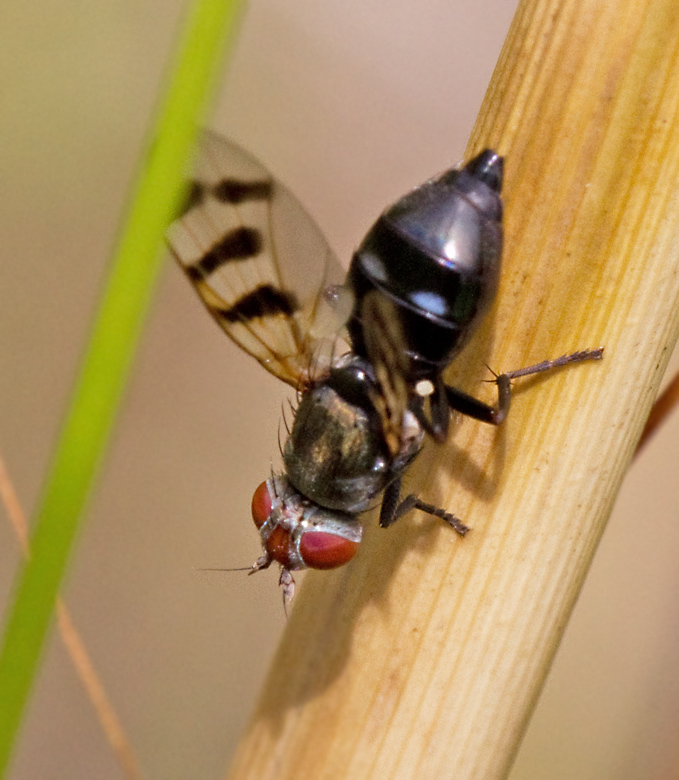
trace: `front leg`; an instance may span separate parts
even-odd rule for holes
[[[388,485],[384,492],[379,521],[381,527],[387,528],[414,508],[442,519],[461,535],[465,535],[470,529],[451,513],[422,501],[415,494],[410,494],[400,501],[401,477],[399,477]]]

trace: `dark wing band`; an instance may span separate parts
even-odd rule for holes
[[[236,145],[208,131],[203,137],[195,175],[181,216],[169,227],[168,238],[171,249],[212,316],[232,339],[277,377],[296,387],[306,382],[320,352],[329,351],[322,342],[332,338],[343,323],[344,314],[339,314],[328,303],[325,288],[343,281],[344,273],[316,224],[292,194],[269,174],[262,165]]]

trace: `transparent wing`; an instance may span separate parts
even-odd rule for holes
[[[381,391],[374,399],[375,405],[381,417],[383,430],[390,451],[395,455],[400,451],[402,444],[401,438],[403,427],[403,419],[409,402],[409,389],[407,378],[410,369],[406,343],[397,309],[391,300],[377,291],[371,291],[362,298],[361,315],[363,335],[368,358],[375,372]]]
[[[343,326],[350,309],[350,302],[340,286],[345,274],[318,227],[294,196],[255,159],[236,145],[211,132],[206,132],[203,136],[194,178],[185,210],[167,231],[171,249],[209,311],[230,337],[274,375],[297,388],[304,384],[315,365],[328,359],[332,337]],[[325,294],[330,286],[334,295]]]

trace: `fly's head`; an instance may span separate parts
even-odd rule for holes
[[[264,553],[253,566],[251,573],[266,568],[276,561],[281,567],[280,583],[283,588],[284,602],[288,604],[294,594],[294,580],[290,572],[307,568],[326,570],[339,567],[349,562],[357,551],[362,535],[362,528],[355,515],[326,509],[305,498],[292,487],[284,475],[274,475],[255,489],[252,501],[252,518],[260,533]]]

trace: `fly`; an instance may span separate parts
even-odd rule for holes
[[[169,230],[170,247],[209,311],[226,333],[270,372],[296,389],[299,400],[282,454],[284,467],[258,486],[252,500],[252,516],[260,534],[263,551],[250,573],[279,563],[285,603],[294,595],[293,571],[306,568],[329,569],[343,565],[355,556],[363,534],[359,518],[381,494],[380,525],[386,528],[414,508],[440,518],[462,536],[469,530],[458,517],[411,494],[401,497],[402,477],[422,448],[426,435],[440,442],[446,439],[451,410],[499,426],[510,408],[512,379],[571,363],[600,358],[604,348],[586,350],[495,377],[499,399],[494,407],[446,384],[443,375],[488,310],[496,295],[501,264],[503,159],[493,150],[484,150],[461,168],[450,170],[407,193],[380,216],[354,254],[346,277],[316,224],[290,192],[250,155],[217,135],[206,132],[186,209]],[[338,348],[341,332],[347,349]]]

